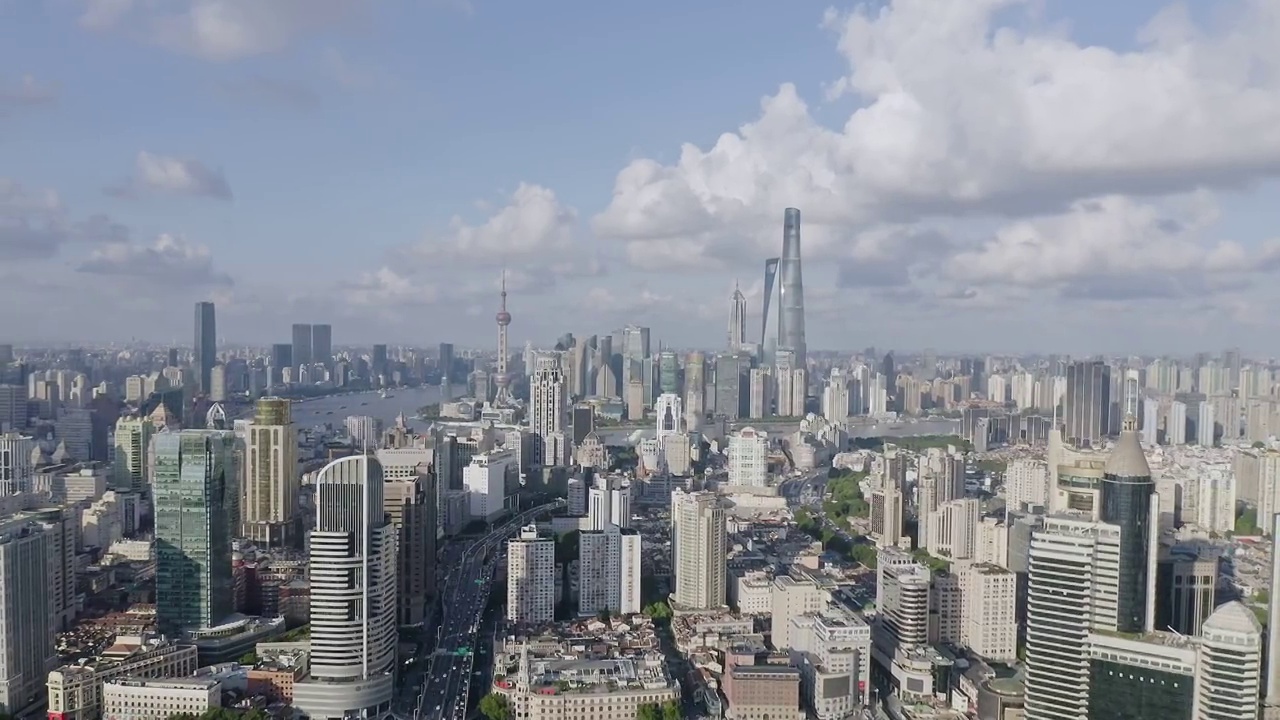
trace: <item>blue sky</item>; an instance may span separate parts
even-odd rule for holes
[[[224,340],[262,343],[284,337],[291,321],[333,322],[336,341],[492,344],[496,281],[504,263],[511,270],[514,338],[546,343],[565,330],[587,335],[638,321],[672,344],[717,347],[727,320],[729,290],[737,277],[758,309],[760,264],[777,242],[782,209],[792,203],[805,210],[810,347],[1175,352],[1237,344],[1260,353],[1274,352],[1270,303],[1280,157],[1280,100],[1255,100],[1249,93],[1280,95],[1280,51],[1263,38],[1280,20],[1264,0],[1200,2],[1182,19],[1157,2],[956,0],[944,9],[928,0],[647,3],[349,0],[0,0],[0,251],[8,247],[0,322],[17,341],[187,338],[193,299],[215,298]],[[1202,123],[1159,121],[1209,115]]]

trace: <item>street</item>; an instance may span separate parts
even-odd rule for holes
[[[511,519],[465,549],[460,564],[447,576],[442,594],[442,614],[439,643],[428,664],[427,674],[412,717],[416,720],[465,720],[468,694],[480,621],[489,598],[495,562],[505,541],[537,515],[548,511],[563,503],[558,501],[525,512]]]

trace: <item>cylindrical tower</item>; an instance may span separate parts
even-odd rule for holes
[[[794,351],[798,367],[804,367],[807,358],[806,351],[803,286],[801,264],[800,211],[795,208],[787,208],[784,213],[783,247],[779,267],[779,295],[778,348]]]

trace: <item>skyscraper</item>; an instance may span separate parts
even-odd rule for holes
[[[716,494],[711,492],[686,493],[677,489],[672,495],[672,550],[675,590],[671,598],[674,606],[684,610],[714,610],[723,607],[726,601],[726,535],[725,512]]]
[[[234,612],[231,557],[233,531],[231,527],[235,472],[233,458],[234,434],[226,431],[183,430],[178,432],[163,432],[155,435],[153,485],[155,524],[157,624],[167,631],[194,630],[216,626]]]
[[[201,394],[208,394],[210,389],[212,368],[216,362],[216,336],[215,307],[212,302],[202,301],[195,304],[195,325],[194,360],[196,367],[198,389]]]
[[[295,685],[294,704],[312,719],[383,717],[394,695],[397,596],[396,555],[397,529],[388,521],[383,504],[384,480],[381,463],[369,455],[356,455],[335,460],[319,471],[315,483],[315,526],[309,534],[309,560],[311,627],[310,678]]]
[[[294,367],[311,364],[313,360],[312,354],[313,350],[312,326],[308,324],[293,324],[292,329],[292,361]]]
[[[333,361],[332,344],[332,327],[328,324],[316,324],[311,326],[311,362],[331,366]]]
[[[283,369],[293,367],[292,352],[292,345],[287,343],[277,343],[271,345],[270,360],[270,376],[271,384],[275,385],[283,382]]]
[[[27,716],[25,711],[45,696],[45,678],[56,657],[50,611],[53,592],[50,585],[53,569],[50,565],[57,555],[50,550],[55,536],[36,525],[28,525],[0,532],[0,616],[3,620],[4,643],[0,643],[0,711],[10,716]]]
[[[291,401],[268,396],[258,401],[254,418],[247,430],[242,513],[245,534],[256,541],[271,546],[287,541],[295,512],[300,484],[297,462],[297,433],[291,418]]]
[[[746,299],[736,282],[732,296],[728,330],[728,351],[733,352],[739,351],[747,340],[746,330],[747,312]]]
[[[498,407],[512,405],[513,399],[509,386],[511,381],[507,369],[509,351],[508,344],[508,327],[511,323],[513,317],[507,308],[507,292],[505,288],[505,269],[502,276],[500,296],[500,309],[495,317],[499,332],[498,345],[497,371],[494,379],[497,388],[494,403]]]
[[[1074,362],[1067,367],[1066,378],[1066,391],[1062,401],[1062,415],[1068,441],[1078,446],[1095,446],[1109,434],[1110,398],[1111,394],[1110,367],[1100,360]]]
[[[797,367],[805,367],[807,356],[806,351],[804,303],[801,260],[800,211],[795,208],[787,208],[784,213],[783,249],[779,269],[779,301],[778,348],[792,350],[795,354]]]
[[[540,537],[536,524],[522,528],[519,537],[508,541],[507,618],[509,622],[537,625],[549,622],[554,618],[555,602],[555,541],[548,537]]]
[[[535,437],[535,456],[540,464],[547,466],[564,465],[568,455],[566,425],[568,414],[568,397],[563,370],[556,365],[537,369],[530,392],[530,431]]]
[[[769,345],[767,328],[769,315],[774,292],[775,282],[781,258],[770,258],[765,260],[764,273],[764,280],[762,304],[761,341],[762,346]]]

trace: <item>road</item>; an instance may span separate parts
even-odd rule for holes
[[[464,720],[480,620],[488,601],[494,567],[493,561],[487,559],[491,554],[496,560],[496,550],[523,525],[529,523],[535,516],[559,506],[564,501],[558,501],[525,512],[511,519],[464,550],[460,564],[448,574],[442,594],[443,610],[440,629],[440,640],[430,660],[426,680],[418,699],[414,720]]]

